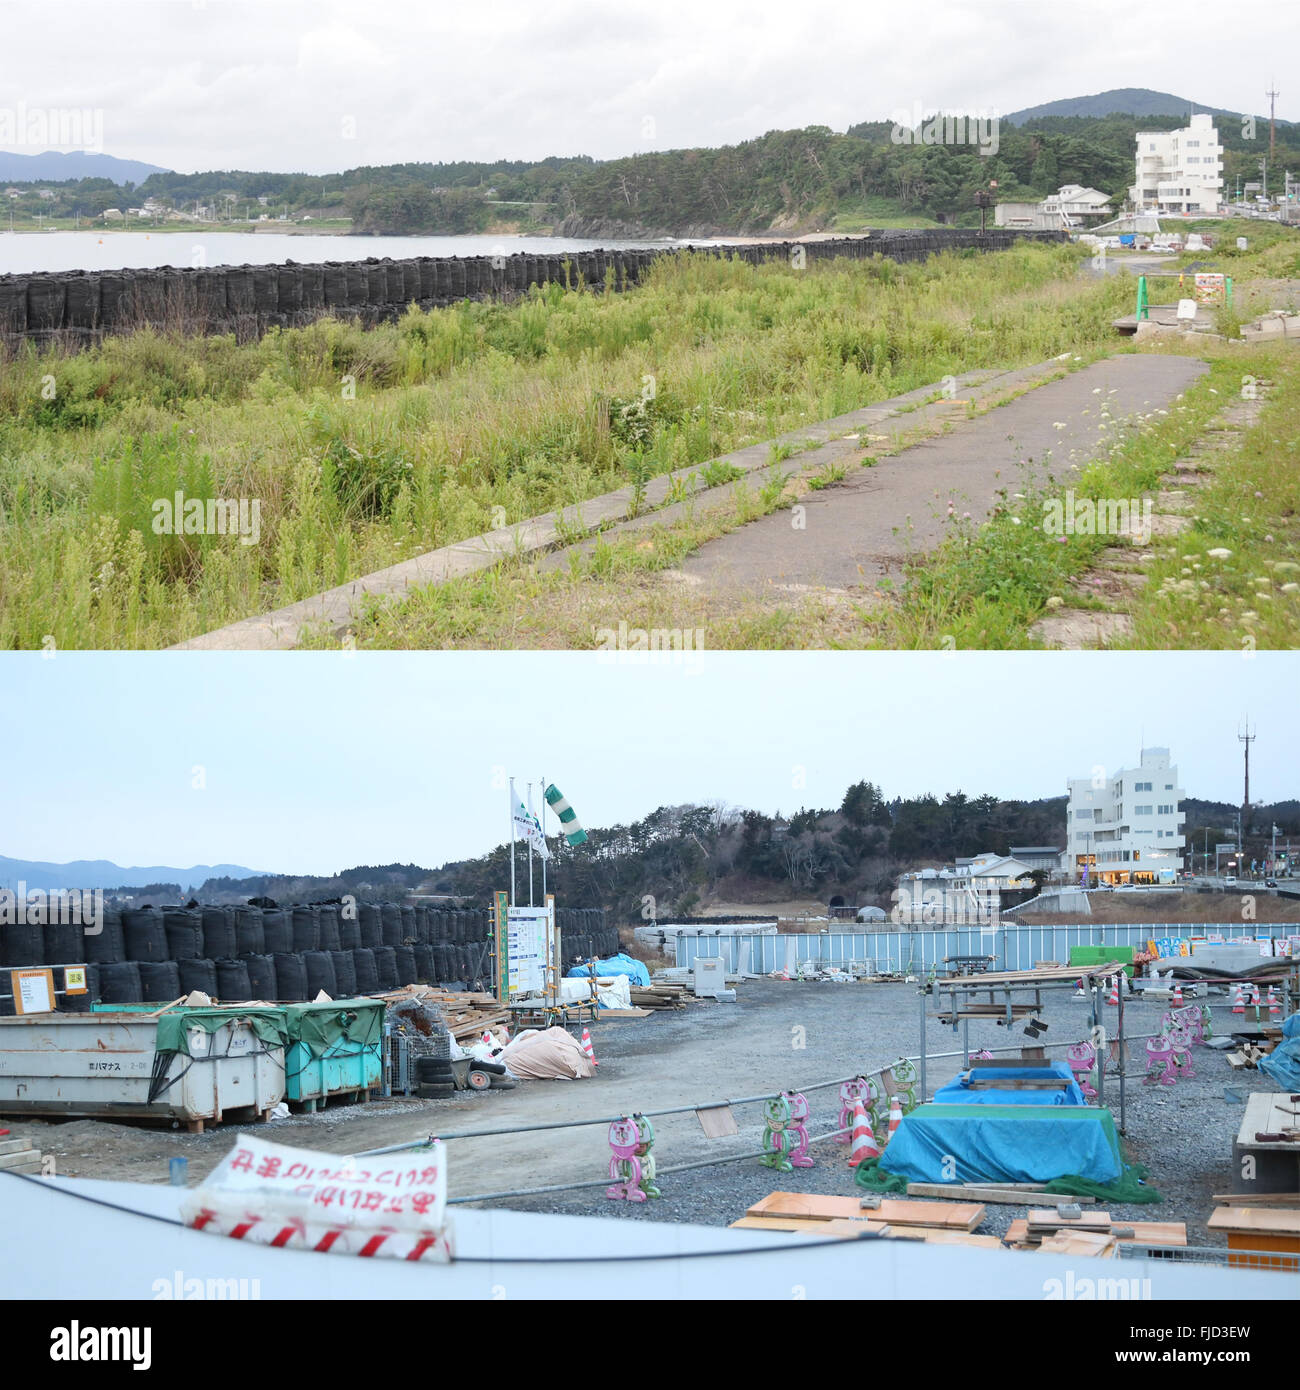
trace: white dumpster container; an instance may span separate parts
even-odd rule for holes
[[[197,1027],[190,1029],[190,1055],[156,1053],[157,1020],[135,1012],[0,1018],[0,1114],[177,1119],[200,1131],[204,1121],[220,1122],[227,1111],[241,1111],[240,1119],[264,1118],[285,1094],[284,1048],[264,1041],[238,1013],[211,1033]]]

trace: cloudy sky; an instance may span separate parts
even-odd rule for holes
[[[693,665],[655,667],[611,664],[594,654],[405,653],[401,654],[113,654],[7,655],[0,693],[0,728],[5,730],[0,856],[55,861],[103,857],[123,865],[233,862],[259,869],[327,873],[362,863],[415,862],[429,866],[487,851],[508,836],[508,800],[501,776],[557,782],[588,827],[630,822],[663,804],[718,801],[768,811],[837,806],[851,781],[873,779],[890,796],[952,791],[1030,798],[1064,794],[1066,779],[1133,765],[1142,744],[1170,746],[1188,795],[1237,802],[1241,796],[1240,718],[1248,711],[1259,738],[1252,751],[1252,800],[1269,801],[1300,796],[1300,752],[1293,719],[1300,655],[1041,653],[694,654]]]
[[[1024,0],[927,0],[923,6],[837,0],[710,0],[619,0],[495,0],[483,5],[410,0],[61,0],[0,0],[0,105],[103,110],[105,152],[183,170],[231,168],[327,172],[360,165],[411,161],[523,159],[581,152],[603,158],[652,149],[733,143],[773,129],[822,124],[838,129],[915,105],[993,113],[1120,87],[1152,87],[1229,110],[1263,113],[1269,74],[1260,64],[1267,54],[1294,54],[1300,44],[1300,6],[1292,1],[1255,12],[1264,26],[1233,22],[1220,0],[1092,0],[1078,6]],[[1278,115],[1300,118],[1300,91],[1292,77]]]

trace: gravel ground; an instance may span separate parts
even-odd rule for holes
[[[598,1125],[452,1141],[449,1147],[450,1196],[460,1198],[505,1190],[603,1178],[610,1158],[605,1129],[610,1115],[775,1093],[872,1069],[919,1050],[920,999],[913,984],[789,984],[764,978],[741,983],[737,1003],[696,1002],[640,1020],[611,1020],[592,1027],[599,1075],[583,1082],[523,1082],[514,1090],[428,1101],[402,1099],[337,1107],[256,1127],[261,1135],[291,1145],[342,1154],[459,1130],[602,1119]],[[1231,1072],[1222,1053],[1195,1049],[1196,1078],[1167,1089],[1142,1086],[1143,1063],[1133,1063],[1127,1090],[1127,1141],[1133,1160],[1148,1165],[1152,1182],[1165,1198],[1162,1204],[1111,1208],[1120,1218],[1187,1220],[1192,1244],[1210,1243],[1204,1229],[1213,1193],[1234,1190],[1230,1150],[1245,1104],[1224,1099],[1228,1084],[1247,1092],[1278,1089],[1259,1071]],[[778,1175],[753,1159],[671,1175],[662,1172],[676,1164],[758,1150],[763,1125],[759,1105],[736,1107],[740,1135],[710,1142],[692,1113],[654,1120],[662,1199],[636,1205],[606,1200],[603,1187],[537,1197],[498,1199],[516,1209],[727,1225],[772,1189],[855,1194],[846,1148],[829,1142],[815,1146],[816,1167]],[[187,1155],[192,1184],[229,1152],[239,1126],[227,1125],[197,1136],[171,1130],[87,1120],[63,1123],[10,1120],[0,1124],[33,1139],[65,1175],[165,1183],[170,1156]],[[1047,994],[1045,1042],[1076,1041],[1087,1032],[1085,1006],[1071,1002],[1069,990]],[[931,1093],[961,1068],[961,1034],[928,1021],[929,1052],[956,1051],[957,1057],[930,1061],[927,1080]],[[838,1088],[808,1091],[813,1136],[838,1125]],[[1030,1044],[1020,1030],[971,1022],[971,1050]],[[1135,1002],[1125,1008],[1129,1034],[1154,1032],[1166,1005]],[[982,1231],[999,1234],[1024,1209],[990,1205]],[[1217,1032],[1231,1031],[1230,1002],[1213,995]],[[1117,1085],[1108,1080],[1107,1101],[1118,1117]]]
[[[1131,1161],[1144,1164],[1163,1201],[1155,1204],[1110,1204],[1107,1209],[1122,1220],[1186,1221],[1190,1245],[1224,1243],[1205,1230],[1215,1192],[1236,1191],[1231,1156],[1245,1102],[1225,1099],[1227,1086],[1246,1092],[1280,1090],[1267,1076],[1256,1071],[1233,1072],[1222,1053],[1199,1046],[1194,1053],[1195,1076],[1169,1088],[1143,1085],[1145,1065],[1141,1043],[1129,1043],[1130,1062],[1125,1081],[1125,1141]],[[753,1159],[671,1175],[661,1170],[698,1155],[678,1156],[658,1138],[655,1146],[663,1198],[636,1205],[606,1199],[602,1188],[533,1198],[513,1198],[501,1203],[517,1209],[723,1225],[742,1217],[748,1206],[773,1190],[856,1195],[845,1148],[829,1141],[814,1146],[815,1167],[782,1175]],[[810,1002],[831,1004],[843,1017],[843,1031],[876,1066],[891,1055],[916,1053],[919,1022],[915,987],[902,985],[840,986],[820,984],[793,985],[763,980],[742,985],[745,1002],[777,1009],[794,1020]],[[1068,991],[1052,992],[1044,1016],[1051,1026],[1043,1041],[1074,1040],[1086,1034],[1086,1006],[1072,1002]],[[1125,1030],[1129,1036],[1157,1031],[1167,1003],[1144,1003],[1135,997],[1125,1007]],[[971,1050],[1019,1045],[1023,1035],[989,1023],[970,1023]],[[834,1129],[839,1119],[837,1090],[812,1092],[812,1135]],[[756,1105],[738,1110],[742,1136],[727,1142],[735,1148],[758,1148],[761,1120]],[[1001,1234],[1028,1208],[989,1204],[981,1233]],[[930,1020],[927,1039],[931,1052],[961,1047],[961,1036]],[[1217,1033],[1232,1031],[1229,997],[1215,991],[1210,997]],[[961,1058],[929,1064],[930,1093],[961,1067]],[[1119,1079],[1108,1075],[1106,1100],[1119,1123]],[[795,1079],[816,1074],[813,1067],[799,1067]],[[1108,1027],[1114,1027],[1115,1009],[1106,1009]]]

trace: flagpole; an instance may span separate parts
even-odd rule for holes
[[[515,900],[515,815],[513,778],[510,778],[508,784],[508,796],[510,804],[510,846],[511,880],[510,902],[512,907],[516,905]]]
[[[541,783],[541,792],[542,808],[540,822],[544,845],[546,840],[545,821],[547,806],[545,793],[546,783],[543,776]],[[547,856],[542,857],[542,887],[543,907],[546,903],[547,889]]]
[[[530,908],[534,906],[533,883],[533,844],[530,831],[530,837],[528,843],[529,885]],[[529,805],[531,808],[531,784],[528,784],[528,791]]]

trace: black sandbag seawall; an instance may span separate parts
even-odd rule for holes
[[[282,265],[78,271],[0,276],[0,342],[56,339],[74,345],[149,326],[201,333],[234,333],[244,341],[273,328],[300,326],[327,314],[371,324],[399,318],[413,302],[423,309],[445,307],[463,299],[514,299],[547,282],[621,290],[634,286],[657,257],[680,254],[680,248],[617,249],[544,256],[515,253],[498,268],[489,257],[391,259]],[[734,257],[752,264],[801,256],[806,261],[883,256],[900,261],[915,261],[945,250],[1001,251],[1023,241],[1060,242],[1069,239],[1065,231],[934,229],[876,229],[866,235],[813,242],[764,241],[756,244],[696,247],[696,253]]]

